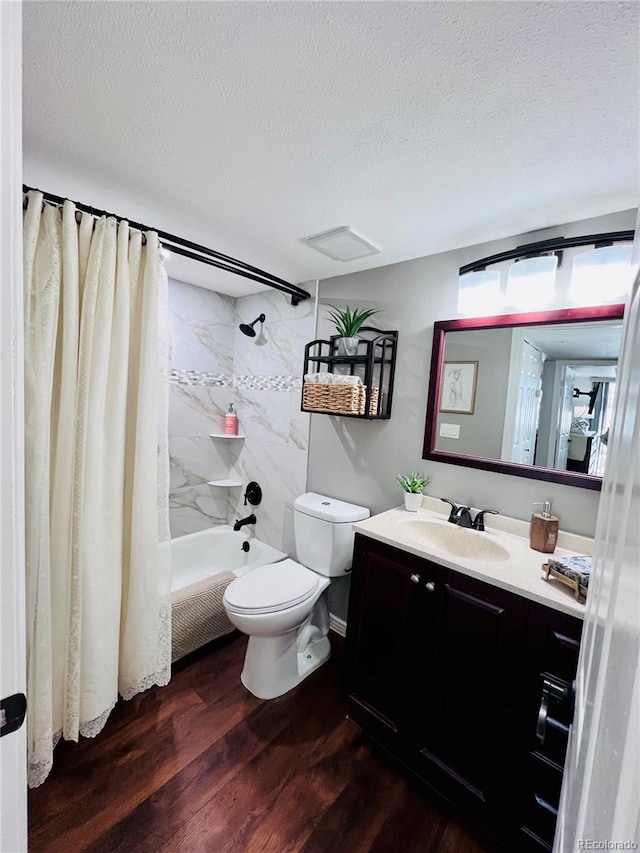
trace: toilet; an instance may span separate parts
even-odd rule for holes
[[[288,559],[256,568],[233,581],[226,589],[223,602],[228,618],[235,627],[249,636],[241,681],[252,694],[262,699],[271,699],[288,692],[328,659],[330,652],[327,592],[331,577],[344,576],[351,566],[354,534],[351,523],[370,517],[369,509],[310,492],[298,497],[294,503],[294,533],[298,562]]]

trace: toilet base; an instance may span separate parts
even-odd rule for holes
[[[303,651],[297,652],[297,632],[293,631],[284,635],[273,637],[250,636],[241,677],[242,684],[255,696],[262,699],[271,699],[282,695],[292,689],[323,664],[330,657],[330,642],[327,636],[307,644]]]

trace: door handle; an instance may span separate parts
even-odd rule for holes
[[[536,727],[536,737],[540,744],[544,744],[546,733],[546,728],[549,702],[552,700],[559,700],[566,699],[569,694],[569,686],[555,682],[548,678],[543,678],[541,703],[538,712]]]
[[[0,702],[0,737],[7,735],[19,729],[22,725],[25,717],[27,704],[25,694],[19,693],[3,698]]]

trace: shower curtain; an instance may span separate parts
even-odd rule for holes
[[[125,700],[153,685],[165,685],[170,677],[170,548],[160,544],[168,538],[168,412],[167,280],[161,263],[157,234],[130,229],[127,223],[78,212],[69,200],[60,208],[43,203],[42,193],[30,192],[24,216],[25,418],[28,784],[33,788],[43,782],[52,767],[54,746],[59,738],[77,740],[79,735],[94,736],[101,731],[120,693]]]

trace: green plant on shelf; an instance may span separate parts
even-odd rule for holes
[[[413,472],[406,475],[396,475],[396,479],[404,491],[408,493],[419,494],[430,482],[430,476],[424,476],[417,472]]]
[[[332,310],[328,312],[330,318],[334,323],[338,334],[342,337],[349,338],[356,337],[361,328],[368,319],[375,314],[380,312],[376,309],[361,309],[357,308],[352,311],[348,305],[343,309],[339,309],[334,306],[329,306]]]

